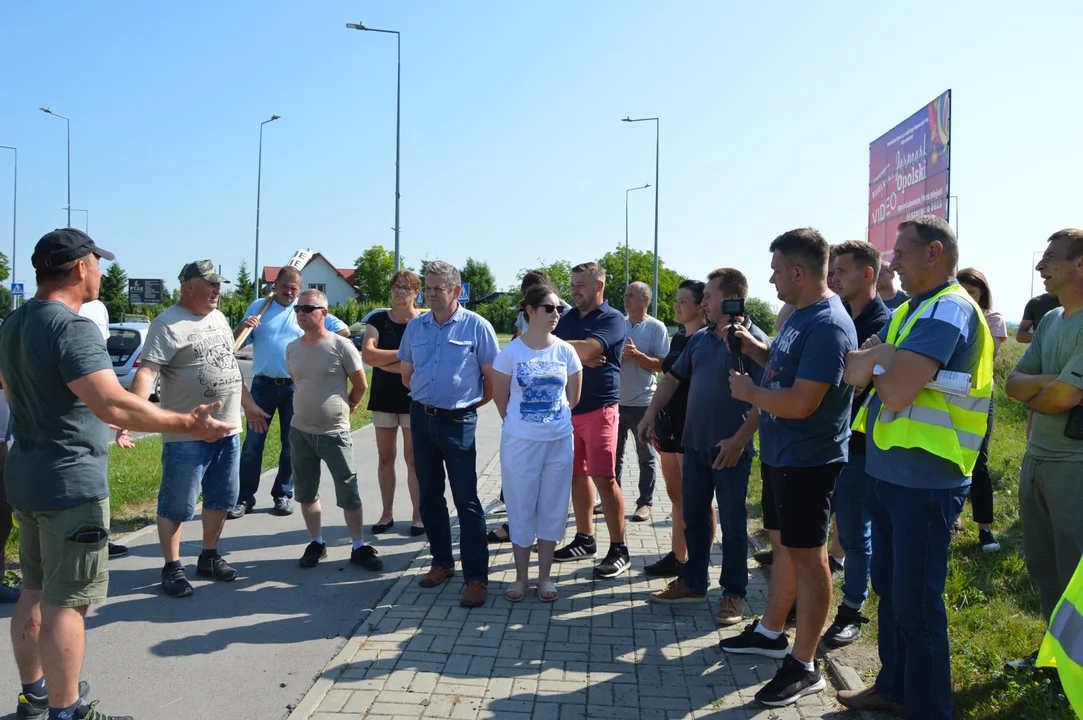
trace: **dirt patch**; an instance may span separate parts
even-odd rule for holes
[[[858,674],[866,686],[872,685],[880,669],[877,645],[863,642],[860,640],[846,647],[831,650],[829,654],[833,661],[838,664],[850,667]]]

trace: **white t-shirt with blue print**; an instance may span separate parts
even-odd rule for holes
[[[510,397],[503,432],[516,438],[544,441],[558,440],[573,434],[571,413],[566,394],[567,379],[583,370],[575,349],[567,342],[557,339],[551,346],[539,351],[533,350],[518,338],[506,346],[498,355],[493,364],[494,371],[511,377]]]

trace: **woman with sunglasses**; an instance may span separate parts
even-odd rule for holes
[[[401,367],[397,354],[407,324],[420,313],[416,306],[416,300],[421,284],[419,276],[408,270],[400,270],[393,275],[390,282],[392,309],[375,313],[368,318],[362,353],[362,360],[373,368],[368,408],[371,412],[376,435],[378,456],[378,477],[383,509],[378,522],[371,527],[373,534],[385,533],[394,526],[393,511],[396,481],[397,438],[401,427],[408,486],[412,507],[411,535],[418,536],[424,533],[419,507],[418,481],[414,466],[410,421],[410,402],[409,391],[402,382]]]
[[[683,450],[680,440],[683,436],[688,395],[688,383],[681,383],[674,396],[663,410],[670,424],[663,431],[664,437],[656,439],[656,447],[659,452],[661,469],[667,494],[671,502],[671,551],[656,562],[643,568],[646,575],[653,577],[675,577],[680,575],[683,565],[687,560],[687,546],[685,542],[682,497],[682,472]],[[663,361],[662,367],[663,373],[669,373],[691,337],[706,325],[706,317],[702,305],[705,283],[695,280],[685,280],[679,287],[674,307],[676,319],[680,327],[670,344],[670,351]],[[712,517],[712,528],[717,524]]]
[[[558,593],[550,575],[556,543],[564,536],[571,490],[573,448],[571,410],[579,401],[582,381],[582,365],[573,347],[552,334],[561,318],[562,304],[554,289],[548,285],[535,285],[524,294],[523,311],[527,320],[525,332],[502,350],[494,362],[494,400],[503,422],[500,456],[503,489],[516,569],[516,578],[504,595],[511,602],[521,601],[526,593],[531,547],[537,539],[539,571],[537,596],[544,602],[556,601]]]

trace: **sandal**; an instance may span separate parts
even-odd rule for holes
[[[501,527],[504,533],[504,537],[500,536],[497,531],[489,531],[487,537],[488,543],[492,544],[510,542],[510,532],[508,524],[504,523]]]
[[[506,599],[511,602],[521,602],[524,598],[527,584],[525,582],[515,581],[510,584],[505,594]]]
[[[559,592],[554,583],[549,579],[538,584],[537,591],[538,598],[543,602],[555,602],[559,597]]]

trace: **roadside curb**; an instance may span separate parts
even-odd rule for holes
[[[378,624],[415,580],[417,573],[427,567],[427,561],[423,558],[429,553],[429,545],[426,541],[392,586],[373,608],[361,617],[343,648],[327,664],[316,677],[315,681],[302,698],[292,709],[286,720],[305,720],[311,716],[342,674],[351,667],[352,659],[362,647],[369,633],[361,629],[367,624],[373,626]],[[497,452],[478,476],[478,485],[490,476],[499,462],[499,452]],[[457,517],[452,511],[451,524],[453,531],[457,526]]]

